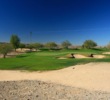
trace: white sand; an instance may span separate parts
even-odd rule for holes
[[[110,92],[110,63],[88,63],[90,64],[78,65],[69,67],[64,69],[52,71],[42,72],[34,72],[20,71],[16,71],[0,70],[0,81],[5,81],[9,80],[7,81],[14,80],[35,80],[35,79],[48,82],[52,82],[56,83],[75,87],[84,88],[90,90],[98,90]]]

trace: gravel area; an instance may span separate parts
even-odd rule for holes
[[[98,91],[91,91],[84,89],[72,87],[70,86],[66,86],[58,84],[46,82],[35,80],[24,80],[20,81],[1,81],[0,84],[0,100],[110,100],[110,93],[106,92]]]

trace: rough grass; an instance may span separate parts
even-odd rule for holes
[[[95,49],[89,49],[91,50],[86,49],[83,49],[79,50],[67,50],[51,51],[43,51],[30,53],[19,55],[13,58],[7,58],[5,59],[1,58],[0,61],[0,69],[5,70],[25,70],[36,71],[41,70],[39,71],[50,70],[55,70],[71,66],[79,64],[83,64],[91,62],[110,62],[110,58],[109,54],[106,58],[100,59],[94,59],[96,58],[87,59],[89,58],[85,59],[57,59],[57,57],[59,57],[64,56],[70,53],[78,53],[87,55],[92,53],[95,54],[100,54],[104,52],[107,52],[107,50]]]

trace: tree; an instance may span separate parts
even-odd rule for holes
[[[35,49],[39,49],[43,48],[43,44],[39,43],[37,43],[33,44],[33,45]]]
[[[29,48],[30,49],[30,53],[34,47],[33,44],[29,44],[25,46],[27,47],[25,48]]]
[[[68,49],[68,47],[72,45],[68,40],[65,41],[61,43],[63,44],[61,44],[63,48]]]
[[[6,58],[7,53],[11,52],[12,50],[12,46],[9,44],[0,44],[0,53],[3,54],[3,58]]]
[[[20,44],[20,40],[18,36],[16,35],[12,35],[10,39],[10,43],[11,43],[15,50],[16,52],[16,50],[19,46]]]
[[[25,44],[21,43],[19,45],[19,49],[20,47],[22,51],[22,48],[25,48]]]
[[[57,45],[55,42],[49,42],[45,44],[46,47],[50,49],[56,49]]]
[[[97,43],[92,40],[87,40],[83,43],[82,47],[85,48],[89,49],[94,47],[97,46]]]

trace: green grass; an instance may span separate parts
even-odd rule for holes
[[[25,54],[19,55],[13,58],[7,58],[5,59],[1,58],[0,61],[0,69],[5,70],[27,70],[34,71],[41,70],[39,71],[50,70],[55,70],[71,66],[79,64],[83,64],[91,62],[110,62],[110,58],[109,54],[107,58],[99,59],[93,59],[95,58],[87,59],[57,59],[57,57],[65,56],[66,55],[72,53],[78,53],[87,55],[92,53],[95,54],[100,54],[107,51],[108,50],[93,49],[95,50],[91,49],[90,50],[86,49],[82,49],[80,50],[66,50],[50,51],[45,51],[29,53]]]

